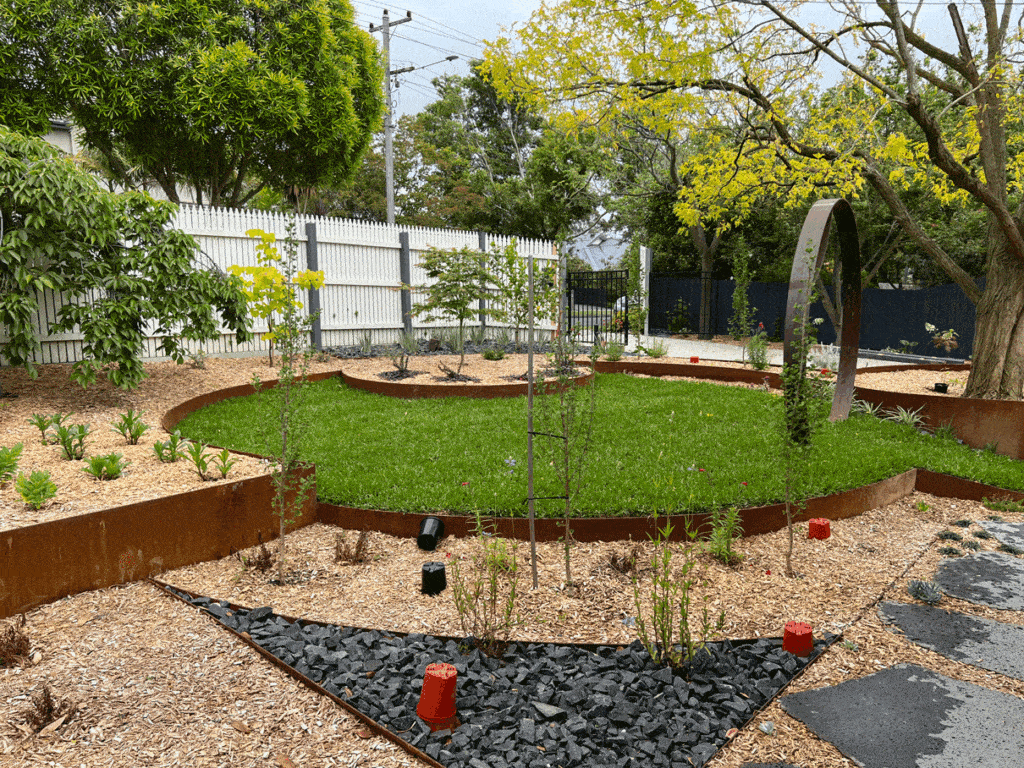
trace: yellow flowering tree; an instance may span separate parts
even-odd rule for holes
[[[960,14],[955,5],[934,9],[900,5],[898,0],[827,5],[767,0],[697,3],[675,0],[557,0],[543,5],[514,38],[502,37],[489,46],[484,69],[501,94],[513,91],[564,128],[602,127],[613,145],[624,122],[639,121],[649,131],[697,140],[680,160],[679,174],[688,179],[675,208],[682,227],[706,220],[735,221],[755,211],[768,193],[797,208],[821,197],[859,197],[870,185],[907,238],[937,263],[977,306],[973,365],[965,393],[969,398],[1020,399],[1024,390],[1024,90],[1019,58],[1024,52],[1019,10],[1011,0],[976,0]],[[961,209],[978,211],[989,219],[984,289],[923,226],[914,204],[923,195],[952,214]],[[955,44],[944,48],[936,44],[938,25]],[[822,80],[825,62],[832,69],[829,82]],[[812,17],[828,23],[819,27],[804,20]]]
[[[251,229],[246,232],[247,236],[259,239],[256,248],[259,265],[254,267],[230,266],[228,272],[241,278],[244,292],[247,298],[251,315],[266,321],[269,331],[263,335],[269,342],[269,366],[274,366],[274,343],[279,332],[275,325],[275,316],[279,316],[288,309],[299,310],[304,306],[298,299],[297,290],[319,289],[324,283],[324,272],[308,270],[296,272],[286,255],[279,252],[275,244],[276,235],[259,229]]]

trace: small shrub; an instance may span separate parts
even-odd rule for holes
[[[936,537],[940,540],[949,541],[962,541],[963,538],[962,535],[956,532],[947,530],[943,530],[938,533]]]
[[[660,358],[666,356],[668,352],[667,344],[662,339],[655,339],[650,346],[637,345],[637,350],[642,352],[652,358]]]
[[[768,366],[767,352],[768,350],[768,338],[764,329],[763,324],[759,323],[756,331],[750,338],[746,346],[746,353],[752,367],[757,370],[765,370]]]
[[[484,535],[483,541],[488,567],[507,574],[515,573],[517,568],[514,548],[510,548],[506,540],[500,537]]]
[[[941,601],[943,594],[940,585],[935,582],[930,582],[918,580],[909,580],[907,587],[908,591],[911,596],[926,603],[933,605],[937,604]]]
[[[919,512],[924,513],[930,509],[930,505],[922,501],[916,502],[916,507]]]
[[[495,361],[503,359],[505,356],[504,350],[499,348],[487,348],[481,353],[483,358],[490,361]]]
[[[948,440],[957,440],[957,435],[951,423],[946,423],[934,429],[933,433],[936,438]]]
[[[49,443],[47,436],[47,431],[52,423],[51,417],[43,414],[33,414],[31,418],[28,419],[28,422],[39,429],[41,436],[41,442],[45,445]]]
[[[57,440],[61,447],[62,458],[66,460],[82,460],[85,450],[85,439],[90,431],[89,425],[59,425],[56,430]]]
[[[401,346],[395,346],[393,350],[388,352],[387,355],[399,374],[403,376],[408,372],[410,356]]]
[[[858,399],[855,399],[852,404],[852,412],[866,415],[874,417],[880,417],[881,409],[881,405]]]
[[[998,515],[987,515],[986,519],[993,522],[1005,522],[1004,518]]]
[[[939,548],[938,552],[945,556],[955,557],[959,557],[964,554],[961,550],[955,547],[949,546],[946,546]]]
[[[622,357],[625,351],[625,347],[621,342],[613,341],[606,341],[604,348],[604,355],[607,360],[612,362],[619,361]]]
[[[711,513],[711,519],[712,531],[705,545],[711,555],[725,565],[732,566],[741,562],[744,556],[732,548],[733,541],[743,535],[739,512],[736,507],[731,507],[727,510],[716,510]]]
[[[0,447],[0,486],[9,481],[15,474],[22,451],[23,447],[23,443],[18,443],[12,448]]]
[[[166,463],[171,463],[177,461],[185,456],[183,448],[187,446],[187,442],[181,438],[180,431],[175,431],[167,441],[155,441],[153,447],[154,452],[160,461]]]
[[[478,545],[464,567],[458,559],[450,559],[451,586],[463,633],[472,637],[476,647],[483,653],[500,657],[503,653],[511,633],[518,623],[515,612],[518,584],[518,567],[507,568],[501,557],[496,555],[483,536],[477,536]],[[515,544],[510,555],[514,563],[515,557]]]
[[[983,505],[990,510],[998,512],[1003,512],[1020,513],[1024,512],[1024,503],[1008,499],[989,499],[983,497],[982,501]],[[993,516],[988,516],[990,520],[994,519]]]
[[[980,550],[981,546],[980,542],[973,540],[966,540],[960,545],[967,549],[974,551]]]
[[[470,329],[470,339],[473,344],[477,346],[482,346],[486,339],[486,329],[482,326],[475,326]]]
[[[142,422],[141,417],[141,411],[137,413],[132,409],[129,409],[126,414],[121,415],[119,421],[113,423],[113,429],[124,437],[128,445],[137,445],[141,436],[151,428]]]
[[[639,561],[642,554],[642,548],[637,544],[633,544],[629,549],[618,551],[612,551],[609,557],[609,565],[615,570],[624,575],[633,576],[638,573],[639,565]]]
[[[343,564],[361,564],[371,561],[368,549],[368,531],[360,531],[354,545],[350,545],[344,532],[335,535],[335,562]]]
[[[206,367],[206,361],[207,355],[204,350],[200,347],[188,354],[191,367],[198,370],[204,370]]]
[[[994,538],[993,534],[983,529],[981,530],[972,532],[972,534],[975,538],[985,540],[989,540]]]
[[[961,528],[967,528],[972,525],[972,521],[968,519],[958,519],[951,524]]]
[[[371,357],[373,352],[372,335],[371,331],[367,330],[360,335],[359,350],[360,356],[365,357]]]
[[[39,691],[32,696],[32,707],[24,712],[25,722],[34,733],[38,733],[48,726],[58,721],[66,722],[72,718],[77,711],[77,705],[67,699],[54,699],[48,685],[44,683]]]
[[[1014,555],[1020,555],[1024,554],[1024,549],[1010,544],[1002,543],[998,547],[999,551]]]
[[[86,466],[82,471],[99,480],[111,480],[120,477],[124,469],[129,462],[123,459],[122,454],[118,453],[112,453],[105,455],[101,455],[89,457],[86,461]]]
[[[44,504],[56,495],[56,486],[48,471],[35,470],[28,476],[19,474],[16,484],[16,490],[25,502],[38,511]]]
[[[24,630],[26,623],[25,614],[20,614],[20,621],[4,624],[0,630],[0,668],[13,666],[28,657],[31,646],[30,641]]]
[[[225,448],[219,453],[214,456],[211,461],[213,469],[220,473],[221,479],[226,479],[232,466],[237,463],[237,459],[233,459],[229,450]]]
[[[273,566],[273,556],[262,540],[262,535],[258,532],[259,547],[251,557],[247,557],[240,552],[236,553],[237,558],[247,570],[254,570],[262,573],[270,570]]]
[[[201,480],[205,481],[212,478],[207,473],[209,468],[210,456],[204,452],[208,446],[198,442],[189,442],[186,447],[186,454],[191,459],[198,474]]]
[[[922,407],[912,411],[898,406],[895,410],[888,412],[885,418],[901,425],[908,426],[916,429],[919,428],[923,421],[921,414]]]

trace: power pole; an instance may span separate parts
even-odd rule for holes
[[[378,27],[371,23],[369,27],[371,33],[378,30],[382,31],[382,45],[386,73],[385,86],[385,150],[386,172],[387,224],[395,224],[394,195],[392,100],[391,95],[391,76],[409,70],[413,68],[391,72],[390,67],[390,28],[412,20],[411,11],[407,11],[406,17],[395,21],[389,21],[389,12],[386,8],[383,12],[382,24]]]

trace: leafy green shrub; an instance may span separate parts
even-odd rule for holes
[[[751,336],[746,346],[746,353],[752,367],[757,370],[765,370],[768,366],[767,352],[768,348],[768,339],[764,329],[763,324],[759,323],[757,329]]]
[[[48,444],[47,431],[52,424],[51,417],[43,414],[33,414],[31,418],[28,419],[28,422],[39,429],[41,436],[41,441],[44,445]]]
[[[93,456],[86,459],[86,466],[82,471],[99,480],[109,480],[116,479],[121,476],[123,470],[129,462],[123,459],[122,454],[118,453],[112,453],[105,455]]]
[[[964,554],[961,550],[955,547],[949,546],[946,546],[939,548],[938,552],[945,556],[955,557],[959,557]]]
[[[973,540],[969,540],[962,542],[961,546],[965,547],[964,548],[976,551],[980,550],[981,546],[980,542]]]
[[[897,406],[895,410],[889,412],[885,418],[899,424],[917,429],[922,424],[923,420],[921,413],[922,408],[912,410]]]
[[[495,361],[503,359],[505,357],[505,353],[503,349],[495,348],[487,348],[481,353],[483,358],[490,361]]]
[[[126,414],[122,414],[119,421],[113,423],[114,431],[121,433],[128,445],[137,445],[141,436],[151,428],[142,422],[141,417],[142,413],[129,409]]]
[[[56,495],[56,486],[53,482],[49,471],[35,470],[28,476],[19,474],[16,484],[16,490],[26,503],[38,510],[48,501]]]
[[[184,448],[189,443],[182,439],[180,432],[176,430],[167,441],[155,441],[153,447],[154,452],[160,461],[166,463],[173,463],[185,456]]]
[[[1024,503],[1008,499],[989,499],[983,497],[982,502],[985,507],[993,511],[1000,511],[1005,512],[1020,513],[1024,512]],[[994,519],[993,516],[988,516],[990,520]]]
[[[233,465],[237,463],[237,459],[232,459],[229,449],[224,449],[212,458],[212,466],[216,471],[220,473],[221,479],[225,479]]]
[[[16,471],[18,463],[23,447],[23,443],[18,443],[12,448],[0,447],[0,486],[11,479]]]
[[[953,531],[943,530],[938,533],[937,536],[938,539],[946,541],[962,541],[963,538],[962,535]]]
[[[198,442],[189,442],[186,447],[186,454],[192,461],[201,480],[205,481],[212,478],[206,474],[209,468],[210,456],[204,452],[208,446]]]
[[[668,351],[667,343],[660,339],[655,339],[650,346],[637,345],[637,350],[640,351],[653,358],[660,358],[666,356]]]
[[[736,507],[730,507],[729,509],[712,511],[711,516],[712,531],[706,543],[706,547],[710,554],[725,565],[730,566],[735,565],[742,561],[744,556],[732,548],[733,541],[743,535],[740,514]]]
[[[958,519],[951,524],[961,528],[967,528],[972,525],[972,521],[968,519]]]
[[[974,531],[972,534],[975,538],[985,540],[989,540],[994,538],[994,535],[988,531],[983,529],[978,531]]]
[[[1002,543],[998,547],[999,551],[1014,555],[1020,555],[1024,554],[1024,549],[1010,544]]]
[[[941,601],[943,594],[940,585],[935,582],[930,582],[918,580],[910,580],[908,583],[908,591],[911,596],[926,603],[934,605]]]
[[[625,351],[625,347],[621,342],[611,341],[606,341],[604,347],[604,355],[607,360],[614,362],[621,359]]]
[[[499,549],[490,545],[485,537],[479,535],[477,543],[465,566],[459,560],[448,554],[454,600],[463,633],[474,638],[477,648],[485,654],[501,656],[512,631],[518,622],[515,615],[518,581],[518,567],[510,567]],[[509,556],[515,561],[515,543]]]
[[[82,460],[85,450],[85,439],[90,431],[89,425],[73,425],[69,426],[61,425],[57,427],[57,441],[61,446],[62,458],[66,460]]]

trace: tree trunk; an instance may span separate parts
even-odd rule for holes
[[[987,261],[986,287],[977,307],[976,327],[971,370],[965,390],[965,397],[991,399],[1021,399],[1024,392],[1024,264],[1014,253],[1002,229],[993,222],[989,229],[989,253]]]

